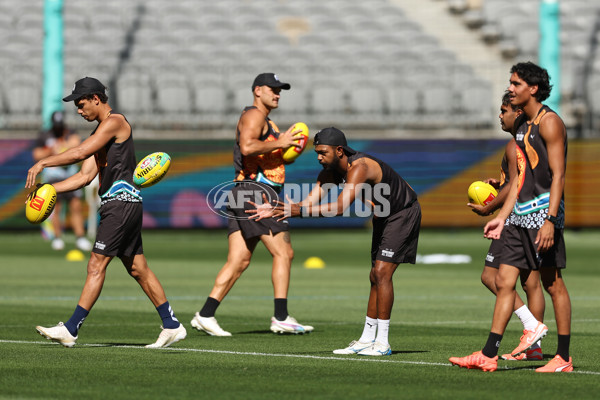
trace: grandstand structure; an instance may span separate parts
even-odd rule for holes
[[[199,137],[220,131],[231,133],[242,108],[252,102],[251,81],[259,72],[276,72],[282,80],[292,83],[292,90],[284,94],[275,118],[282,127],[300,120],[319,127],[335,124],[350,131],[388,132],[428,132],[443,131],[499,134],[497,112],[500,96],[508,80],[508,67],[518,60],[537,60],[537,0],[324,0],[220,0],[216,2],[199,0],[64,1],[64,93],[69,93],[74,81],[84,76],[96,76],[110,88],[111,106],[125,113],[139,131],[169,131],[192,132]],[[0,0],[0,66],[3,78],[0,82],[0,130],[37,130],[41,125],[43,1],[19,2]],[[569,125],[600,127],[600,59],[594,44],[600,37],[600,2],[592,0],[561,0],[562,48],[562,90],[565,119]],[[67,107],[70,124],[85,126],[73,109]]]

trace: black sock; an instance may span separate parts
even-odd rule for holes
[[[570,335],[558,335],[558,344],[556,354],[560,355],[563,359],[564,360],[568,362],[569,360]]]
[[[495,334],[497,333],[490,332],[487,342],[485,346],[482,350],[483,355],[490,358],[497,356],[499,348],[503,335]]]
[[[285,298],[275,298],[274,301],[275,310],[274,313],[275,318],[280,321],[284,321],[288,316],[287,303],[287,299]]]
[[[212,297],[208,297],[203,307],[199,313],[201,317],[206,317],[204,318],[212,317],[214,316],[217,308],[220,304],[220,302]]]

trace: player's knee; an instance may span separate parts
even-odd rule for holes
[[[130,276],[136,280],[139,280],[142,276],[143,275],[141,270],[138,266],[134,265],[131,266],[131,267],[127,269],[128,272]]]
[[[495,281],[496,275],[487,273],[484,271],[481,276],[481,281],[484,286],[490,290],[495,291]]]
[[[105,262],[104,261],[101,257],[96,255],[96,253],[92,253],[87,265],[87,274],[90,276],[98,276],[103,274],[106,268]]]
[[[514,289],[514,284],[512,284],[505,279],[499,274],[495,278],[494,282],[497,292]]]
[[[391,281],[393,272],[388,269],[377,265],[371,269],[371,281],[375,283],[377,285],[385,283]]]
[[[568,295],[568,293],[564,284],[562,280],[558,281],[546,282],[544,282],[544,288],[548,294],[550,294],[552,298],[553,297]]]

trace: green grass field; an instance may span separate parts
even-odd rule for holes
[[[468,264],[429,264],[401,265],[395,275],[395,303],[390,334],[393,355],[386,358],[332,355],[332,351],[361,336],[368,292],[370,230],[312,231],[293,230],[292,239],[296,254],[289,297],[289,310],[299,321],[316,326],[312,334],[282,337],[268,331],[273,308],[269,255],[260,246],[251,265],[216,313],[221,326],[234,334],[228,338],[211,337],[190,328],[189,321],[202,305],[227,254],[224,231],[145,231],[144,245],[149,264],[161,280],[176,314],[188,330],[188,338],[168,349],[148,350],[142,346],[155,341],[161,321],[149,300],[116,259],[111,265],[102,295],[79,333],[78,346],[68,349],[45,340],[35,332],[35,325],[52,325],[69,318],[76,305],[85,278],[86,262],[66,262],[64,252],[53,252],[37,232],[0,233],[0,399],[108,399],[209,398],[213,399],[268,398],[421,399],[444,398],[597,398],[600,387],[600,276],[595,255],[600,239],[600,231],[567,232],[568,268],[564,275],[573,303],[573,327],[571,352],[576,370],[570,374],[537,374],[532,370],[546,362],[499,362],[499,370],[493,373],[449,367],[448,357],[467,355],[483,347],[490,327],[494,298],[478,281],[488,244],[479,231],[422,231],[418,253],[469,254],[474,260]],[[551,302],[547,296],[546,321],[551,330],[543,343],[545,358],[550,360],[556,349],[556,329]],[[508,352],[518,343],[522,325],[514,316],[508,327],[500,351]],[[305,269],[302,261],[311,256],[321,257],[326,263],[325,269]]]

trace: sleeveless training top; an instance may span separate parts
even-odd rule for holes
[[[234,153],[235,181],[251,180],[258,181],[269,184],[273,186],[282,186],[285,180],[285,167],[283,161],[283,154],[280,148],[269,153],[250,156],[244,156],[241,152],[239,142],[240,133],[238,128],[236,131],[236,139],[234,147]],[[259,140],[267,142],[277,140],[280,133],[278,127],[268,117],[264,117],[268,125],[268,129],[266,133],[260,136]],[[257,108],[254,106],[249,106],[244,109],[242,114],[251,109]]]
[[[544,105],[532,123],[524,123],[520,125],[516,133],[517,159],[519,174],[519,192],[510,223],[514,225],[530,229],[539,229],[545,222],[548,211],[550,196],[550,189],[552,182],[552,175],[549,165],[546,143],[539,133],[539,124],[543,116],[549,113],[554,113],[549,107]],[[558,209],[556,228],[564,228],[564,192]],[[565,134],[564,146],[565,152],[565,165],[567,154],[567,139]]]
[[[385,184],[389,186],[389,190],[382,192],[373,190],[373,195],[371,201],[364,199],[374,207],[385,207],[379,199],[383,198],[389,203],[390,209],[389,215],[393,215],[413,204],[417,199],[417,194],[407,182],[396,172],[388,165],[382,161],[365,153],[358,152],[348,157],[348,163],[351,164],[361,158],[368,158],[376,162],[380,165],[382,172],[382,178],[380,184]]]
[[[501,165],[501,174],[500,185],[498,191],[498,192],[504,188],[509,182],[510,180],[508,164],[506,153],[505,153],[502,160]]]
[[[132,130],[130,125],[130,135],[128,139],[120,143],[116,143],[114,138],[109,141],[104,147],[94,154],[99,173],[99,194],[101,198],[101,205],[111,201],[117,200],[127,202],[141,202],[142,198],[133,183],[133,173],[136,166],[136,162]],[[119,113],[111,111],[111,115],[115,115]],[[95,134],[97,127],[95,128],[91,135]]]

